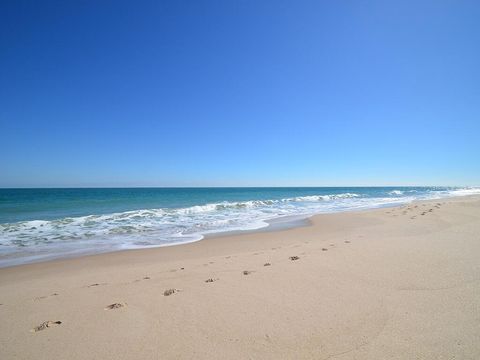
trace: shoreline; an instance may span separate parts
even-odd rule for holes
[[[263,358],[268,359],[325,359],[335,357],[340,359],[475,358],[480,356],[478,321],[480,267],[477,262],[480,255],[480,196],[466,196],[430,201],[419,201],[402,206],[312,216],[310,226],[209,238],[188,244],[158,248],[130,250],[0,268],[0,345],[0,357],[30,359],[72,358],[185,359]],[[34,333],[32,329],[47,321],[52,321],[51,326]],[[165,297],[165,292],[171,289],[173,293]]]
[[[448,196],[436,199],[421,199],[403,203],[379,205],[376,206],[349,210],[342,210],[300,215],[284,215],[267,220],[265,220],[266,226],[258,228],[242,230],[231,230],[207,233],[203,234],[201,239],[195,240],[189,240],[182,242],[166,244],[146,246],[140,246],[136,248],[117,249],[101,251],[91,251],[83,252],[79,250],[76,252],[64,254],[39,255],[38,259],[18,263],[14,260],[22,258],[21,257],[4,259],[5,263],[11,260],[12,263],[7,265],[0,265],[0,270],[8,268],[40,263],[60,261],[86,257],[90,256],[110,254],[119,252],[141,250],[157,249],[166,248],[174,246],[182,246],[214,238],[221,238],[239,235],[252,234],[267,232],[273,232],[307,226],[311,226],[311,219],[317,216],[332,214],[351,213],[370,211],[399,207],[418,202],[433,201],[451,199],[458,199],[480,195],[472,194],[474,195]]]
[[[289,230],[312,225],[312,218],[323,215],[349,213],[353,213],[400,207],[406,204],[387,205],[374,208],[370,208],[333,212],[312,214],[303,216],[295,215],[288,215],[264,221],[268,224],[264,227],[247,230],[240,230],[224,231],[205,234],[202,239],[188,241],[168,244],[148,246],[144,246],[137,248],[130,248],[88,253],[61,255],[41,259],[36,261],[32,261],[4,266],[0,266],[0,270],[15,267],[53,262],[73,260],[92,256],[113,254],[119,252],[125,252],[142,250],[146,251],[156,249],[160,249],[178,246],[183,246],[211,239],[215,239],[228,237],[262,233],[267,232],[273,232]],[[295,218],[294,220],[280,221],[277,224],[277,220],[283,218]],[[416,200],[410,203],[424,201],[427,200]],[[461,198],[466,196],[458,196]],[[475,195],[467,195],[470,196],[477,196]]]

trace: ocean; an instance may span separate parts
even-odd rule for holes
[[[298,219],[305,219],[314,214],[377,208],[402,204],[417,200],[436,199],[480,193],[480,188],[430,187],[282,187],[262,188],[87,188],[65,189],[0,189],[0,267],[58,258],[128,249],[163,246],[198,241],[210,234],[266,228],[269,224],[284,220],[294,225]]]

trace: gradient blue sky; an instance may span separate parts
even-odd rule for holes
[[[189,186],[370,185],[480,185],[480,1],[200,1],[29,1],[13,0],[0,3],[0,187],[49,186]]]

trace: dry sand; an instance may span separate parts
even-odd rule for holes
[[[469,197],[414,204],[397,208],[315,216],[311,226],[274,232],[265,232],[214,238],[190,244],[165,248],[129,251],[0,269],[0,359],[352,359],[480,359],[480,197]]]

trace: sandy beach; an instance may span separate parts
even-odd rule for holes
[[[250,233],[208,239],[194,243],[170,247],[119,252],[0,269],[0,359],[405,359],[479,359],[480,352],[480,196],[466,197],[414,203],[402,207],[314,216],[309,226],[279,231]]]

